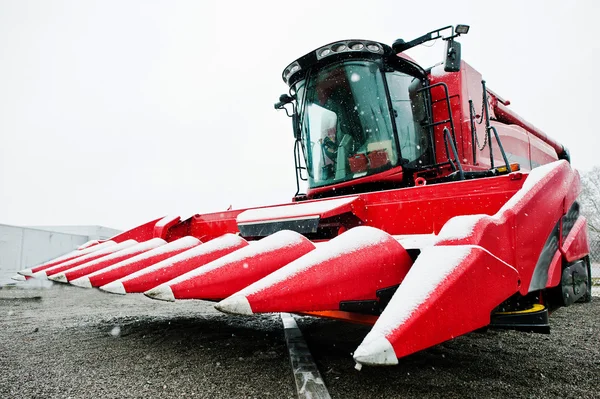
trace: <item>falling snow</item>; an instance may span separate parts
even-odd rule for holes
[[[121,333],[121,329],[120,326],[114,326],[110,332],[110,336],[111,335],[114,337],[119,337]]]

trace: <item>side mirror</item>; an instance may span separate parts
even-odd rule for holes
[[[456,72],[460,71],[461,55],[461,44],[453,40],[448,40],[447,43],[446,53],[446,57],[444,65],[444,71],[449,72]]]
[[[291,103],[293,100],[293,98],[287,94],[282,94],[279,98],[279,102],[274,105],[275,110],[276,109],[280,109],[283,108],[286,104]]]
[[[291,116],[289,110],[284,106],[293,102],[295,99],[287,94],[282,94],[279,98],[279,103],[274,104],[274,108],[278,110],[283,109],[286,111],[287,116],[292,118],[294,136],[296,140],[300,140],[301,136],[300,126],[299,123],[298,116],[296,112],[296,108],[292,103],[292,107]]]
[[[410,48],[410,44],[408,44],[402,39],[397,39],[392,45],[392,47],[393,51],[397,54],[402,52],[409,48]]]

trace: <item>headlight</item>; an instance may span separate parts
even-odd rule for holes
[[[339,43],[332,46],[332,51],[337,52],[342,52],[346,50],[347,50],[347,46],[343,43]]]
[[[301,68],[297,61],[295,61],[295,62],[286,67],[283,73],[283,78],[286,83],[289,82],[290,77],[295,73],[301,70]]]
[[[324,57],[330,55],[332,53],[331,49],[327,48],[324,49],[319,53],[320,57]]]
[[[381,51],[381,47],[377,44],[373,43],[368,43],[366,46],[367,49],[372,52],[376,52],[376,53]]]

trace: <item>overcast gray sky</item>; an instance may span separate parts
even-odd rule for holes
[[[482,73],[490,88],[511,101],[513,110],[571,149],[574,166],[585,171],[600,163],[600,141],[596,117],[599,87],[596,70],[600,64],[600,47],[595,26],[600,15],[600,1],[472,1],[305,1],[298,2],[220,1],[0,1],[0,223],[24,225],[63,224],[98,224],[125,229],[165,214],[183,215],[290,201],[295,191],[290,120],[272,105],[287,89],[281,79],[281,70],[298,57],[322,45],[339,39],[366,38],[391,44],[398,36],[408,40],[448,24],[466,23],[472,28],[462,39],[463,58]],[[408,53],[427,68],[442,59],[442,46],[411,49]]]

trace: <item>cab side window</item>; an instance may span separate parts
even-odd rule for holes
[[[430,147],[427,129],[422,126],[426,119],[425,97],[422,92],[417,91],[421,87],[421,82],[418,78],[399,72],[388,72],[386,76],[389,88],[392,106],[399,140],[401,156],[417,167],[429,163],[429,149]]]

